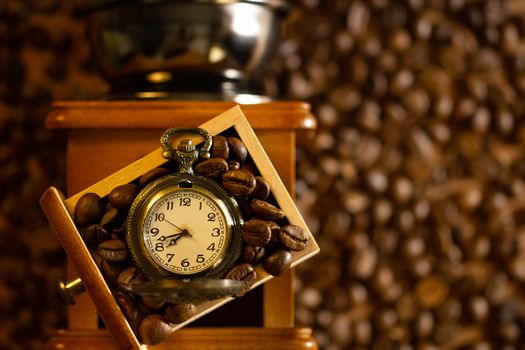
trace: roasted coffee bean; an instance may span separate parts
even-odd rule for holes
[[[228,163],[224,159],[220,158],[211,158],[198,163],[195,167],[195,173],[208,177],[214,178],[218,178],[222,176],[222,174],[228,171]]]
[[[233,160],[228,163],[228,169],[231,170],[240,170],[241,168],[241,163],[238,161]]]
[[[419,281],[419,282],[416,286],[416,296],[419,303],[423,308],[432,308],[436,307],[440,305],[447,299],[449,291],[449,287],[441,277],[437,276],[428,276]]]
[[[145,187],[146,186],[153,181],[161,177],[169,174],[170,173],[168,169],[164,168],[154,168],[149,171],[141,176],[139,180],[139,184],[141,188]]]
[[[110,239],[119,240],[121,240],[122,237],[120,237],[122,236],[116,233],[112,233],[110,236]]]
[[[133,284],[143,282],[144,278],[140,270],[132,266],[122,271],[118,276],[117,281],[117,285],[120,290],[127,292],[132,292],[132,288]]]
[[[290,269],[292,261],[292,255],[289,251],[285,250],[277,250],[270,255],[266,257],[266,258],[263,264],[264,270],[273,276],[277,276],[281,275]]]
[[[370,279],[375,272],[378,260],[378,255],[377,251],[374,246],[370,245],[364,245],[351,256],[350,263],[349,267],[351,271],[355,276],[364,280]]]
[[[262,200],[266,200],[268,197],[270,193],[270,187],[269,183],[261,176],[257,176],[255,177],[256,181],[256,186],[254,190],[251,195],[255,198]]]
[[[253,192],[254,188],[255,190],[256,182],[255,177],[251,173],[241,170],[230,170],[223,174],[222,178],[222,182],[223,186],[227,191],[236,196],[246,196]]]
[[[108,240],[101,243],[98,248],[97,253],[103,258],[109,261],[116,262],[124,261],[128,255],[127,247],[125,243],[119,240]]]
[[[278,224],[273,221],[266,221],[266,224],[270,227],[271,233],[271,237],[270,241],[273,245],[273,243],[278,243],[280,242],[280,238],[279,236],[281,229],[281,228]]]
[[[86,226],[91,224],[98,223],[104,212],[105,206],[100,196],[94,193],[86,193],[79,199],[75,207],[74,214],[74,219],[75,223],[79,226]]]
[[[235,137],[229,137],[228,140],[230,155],[241,162],[244,162],[247,158],[248,152],[243,142],[239,139]]]
[[[151,314],[144,317],[140,323],[138,327],[138,337],[141,343],[148,345],[154,345],[160,343],[166,339],[172,332],[172,328],[169,324],[165,316],[163,316],[156,314]]]
[[[244,249],[243,254],[244,261],[248,263],[253,266],[257,265],[262,259],[264,256],[265,252],[265,248],[260,246],[254,246],[246,245]]]
[[[225,159],[227,159],[229,155],[229,150],[228,141],[225,136],[217,135],[213,137],[212,149],[211,150],[211,156],[214,157]]]
[[[243,226],[243,230],[241,235],[244,242],[252,246],[259,247],[265,246],[269,242],[271,238],[271,232],[270,228],[266,223],[266,222],[259,219],[251,219],[253,220],[246,221]]]
[[[295,225],[285,225],[281,230],[279,236],[281,241],[284,246],[292,250],[298,251],[303,250],[307,246],[308,242],[308,236],[306,232],[302,227]]]
[[[184,303],[180,304],[169,304],[166,310],[166,316],[169,322],[177,324],[180,323],[185,322],[196,314],[196,308],[194,304],[190,303]]]
[[[247,263],[242,263],[235,266],[228,271],[225,276],[226,279],[231,279],[241,281],[244,283],[244,289],[235,296],[239,297],[244,295],[251,287],[255,282],[257,278],[257,274],[253,266]]]
[[[89,249],[97,250],[99,244],[109,239],[110,239],[110,235],[107,231],[102,225],[96,224],[92,224],[85,229],[81,231],[84,242]]]
[[[103,226],[108,229],[111,229],[115,227],[120,227],[122,224],[125,218],[124,213],[111,205],[108,205],[108,206],[100,222],[102,226]]]
[[[102,259],[100,268],[103,275],[106,280],[107,281],[112,284],[117,284],[117,281],[118,277],[125,268],[126,270],[126,266],[125,262],[114,262],[104,259]]]
[[[132,184],[125,184],[115,188],[109,193],[108,198],[109,202],[117,209],[128,209],[131,205],[138,194],[140,189],[138,185]]]
[[[265,201],[259,200],[254,198],[251,203],[251,207],[254,213],[261,218],[268,220],[278,220],[283,219],[285,215],[284,211],[277,207]]]

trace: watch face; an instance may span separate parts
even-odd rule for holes
[[[157,279],[171,277],[182,279],[198,277],[221,277],[238,259],[241,249],[242,216],[236,202],[230,197],[213,181],[187,174],[165,176],[148,185],[136,198],[129,211],[126,226],[126,240],[134,260],[149,279]]]
[[[146,215],[142,231],[143,241],[146,252],[159,266],[170,272],[182,275],[191,275],[202,272],[217,265],[222,259],[226,252],[231,229],[227,225],[227,215],[221,207],[219,200],[202,191],[198,191],[191,189],[176,189],[152,201],[152,205]]]

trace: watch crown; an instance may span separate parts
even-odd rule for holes
[[[187,139],[183,139],[180,143],[177,148],[178,151],[189,152],[191,152],[195,150],[195,146],[193,144],[191,140]]]

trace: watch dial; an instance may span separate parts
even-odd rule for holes
[[[146,215],[142,233],[145,250],[156,263],[163,268],[173,273],[184,275],[193,275],[214,267],[219,264],[226,253],[231,231],[227,224],[225,213],[217,201],[202,192],[189,189],[176,189],[154,201]]]

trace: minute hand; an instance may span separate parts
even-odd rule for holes
[[[181,231],[183,231],[183,229],[169,221],[170,220],[164,219],[164,221],[166,221],[168,223]]]

